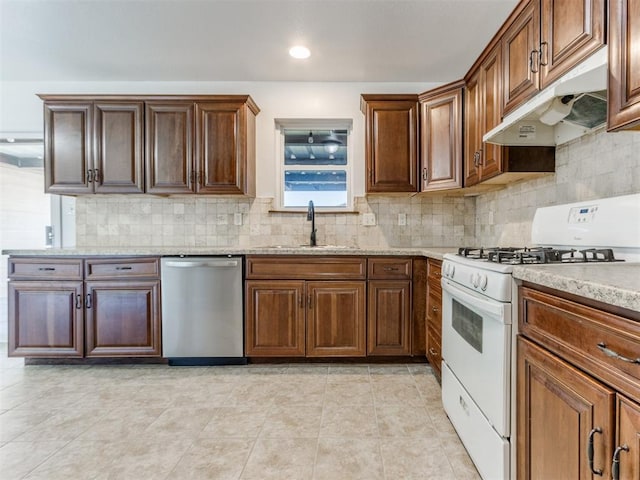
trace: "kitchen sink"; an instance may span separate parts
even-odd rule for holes
[[[302,245],[270,245],[263,248],[293,249],[341,249],[354,248],[356,247],[351,247],[344,245],[321,245],[311,246],[307,244]]]

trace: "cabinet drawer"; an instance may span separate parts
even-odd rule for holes
[[[89,280],[122,278],[157,278],[159,275],[159,258],[94,258],[85,260],[85,278]]]
[[[246,262],[246,279],[302,279],[306,280],[331,279],[338,279],[342,280],[355,279],[365,280],[366,276],[366,257],[361,257],[287,256],[259,256],[248,256]]]
[[[383,257],[379,258],[368,258],[368,279],[411,279],[412,275],[412,262],[411,258],[402,258],[392,257],[386,258]]]
[[[441,367],[441,339],[440,334],[429,325],[427,327],[427,343],[426,356],[433,369],[437,372],[438,376],[440,375]]]
[[[40,257],[36,258],[10,258],[8,261],[8,275],[11,280],[43,280],[47,279],[56,280],[82,280],[83,274],[82,267],[83,263],[82,259],[46,259]]]
[[[640,397],[640,322],[536,290],[521,286],[519,295],[520,311],[520,333],[542,344],[547,348],[578,367],[588,371],[604,382],[636,398]]]
[[[429,283],[436,285],[440,285],[441,277],[441,261],[433,259],[428,259],[428,279]]]

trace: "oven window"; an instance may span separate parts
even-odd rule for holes
[[[452,298],[452,325],[455,331],[459,333],[461,337],[475,349],[482,354],[482,344],[483,318],[479,315],[460,303],[456,300]]]

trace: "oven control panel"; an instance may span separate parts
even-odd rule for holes
[[[574,207],[569,210],[568,224],[592,223],[594,219],[598,210],[598,205],[593,205],[591,206],[586,206]]]

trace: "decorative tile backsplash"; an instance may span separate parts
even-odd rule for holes
[[[556,151],[556,174],[527,182],[510,185],[506,189],[482,195],[476,198],[476,212],[475,216],[477,244],[486,246],[505,245],[529,245],[531,241],[531,225],[536,208],[558,204],[569,203],[640,192],[640,133],[631,132],[607,133],[604,128],[558,147]]]
[[[305,213],[287,213],[271,212],[272,200],[263,198],[251,199],[234,197],[194,196],[155,197],[146,195],[95,195],[77,197],[76,210],[77,246],[237,246],[301,245],[309,242],[310,226]],[[460,197],[416,197],[369,197],[356,199],[356,208],[359,213],[345,214],[316,213],[316,225],[319,244],[376,247],[448,246],[472,242],[474,234],[475,199]],[[362,226],[363,213],[373,213],[376,218],[376,226]],[[406,214],[406,225],[399,225],[399,214]],[[242,225],[235,225],[236,214],[242,214]]]
[[[339,214],[317,213],[318,244],[342,245],[364,247],[393,247],[482,245],[486,246],[530,244],[532,215],[537,207],[640,192],[640,133],[608,133],[601,129],[556,149],[556,173],[542,178],[513,184],[502,190],[473,197],[422,196],[406,197],[370,196],[355,199],[357,214]],[[77,197],[77,246],[238,246],[301,245],[309,242],[310,225],[304,213],[272,213],[272,199],[205,196],[184,196],[158,197],[147,195],[86,195]],[[364,213],[373,213],[376,218],[376,226],[363,226]],[[234,225],[236,214],[242,214],[242,225]],[[405,214],[406,222],[400,221],[399,214]]]

